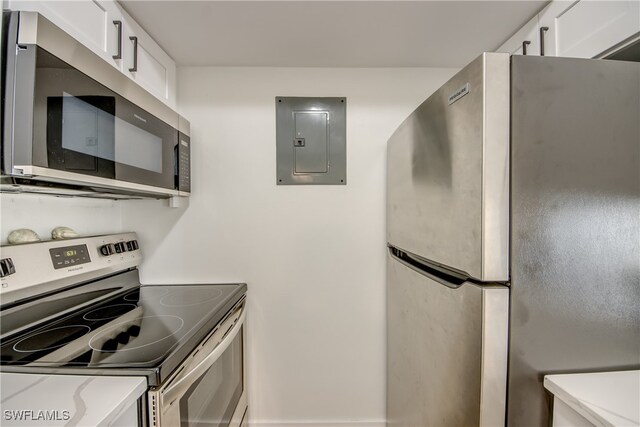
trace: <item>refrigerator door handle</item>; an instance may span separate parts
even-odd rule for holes
[[[449,271],[445,271],[437,266],[430,265],[425,261],[420,260],[414,255],[410,254],[392,246],[389,246],[389,250],[390,256],[407,267],[422,275],[427,277],[449,288],[456,289],[463,285],[467,281],[467,277],[461,276]]]

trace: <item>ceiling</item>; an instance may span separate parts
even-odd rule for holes
[[[547,1],[347,1],[241,1],[120,0],[129,13],[168,53],[179,65],[189,66],[364,67],[461,67],[483,51],[494,50],[546,5]]]

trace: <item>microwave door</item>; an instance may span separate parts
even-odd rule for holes
[[[47,100],[47,154],[48,166],[55,169],[114,179],[115,175],[113,123],[116,101],[114,96],[49,96]]]
[[[137,106],[123,99],[116,112],[114,129],[115,141],[116,179],[126,181],[144,183],[164,188],[175,188],[175,148],[178,143],[178,131],[173,127]]]
[[[90,176],[169,189],[174,189],[174,148],[177,143],[178,131],[170,125],[159,119],[40,48],[36,46],[36,75],[34,93],[33,124],[33,165],[55,170],[74,173],[78,176]]]
[[[57,170],[170,189],[174,189],[174,147],[177,142],[177,130],[116,93],[110,90],[42,49],[37,48],[36,63],[36,78],[34,104],[34,136],[33,159],[35,165]]]
[[[509,55],[488,53],[482,56],[461,71],[417,108],[399,127],[388,142],[387,201],[387,238],[389,244],[450,270],[483,281],[508,281],[509,97]]]

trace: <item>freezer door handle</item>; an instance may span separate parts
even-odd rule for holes
[[[467,277],[461,274],[446,270],[417,256],[401,250],[392,246],[389,246],[389,252],[392,258],[418,273],[427,277],[449,288],[456,289],[463,285],[467,281]]]

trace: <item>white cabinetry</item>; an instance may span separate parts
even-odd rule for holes
[[[590,58],[595,57],[622,42],[640,33],[640,0],[616,1],[598,1],[582,0],[571,4],[567,2],[553,2],[539,14],[539,22],[541,27],[549,27],[546,36],[546,54],[550,56],[560,56]]]
[[[112,57],[117,53],[117,30],[112,21],[122,19],[119,8],[113,1],[40,1],[10,0],[6,2],[6,7],[13,10],[35,11],[40,13],[101,57],[116,68],[120,68],[120,63]]]
[[[520,55],[524,54],[531,55],[539,55],[540,51],[539,47],[539,28],[538,17],[537,15],[532,19],[497,50],[500,52],[506,52],[515,55]]]
[[[535,39],[534,49],[528,50],[527,54],[542,54],[546,56],[555,56],[589,58],[599,57],[616,46],[640,37],[640,0],[609,1],[605,0],[580,0],[576,1],[556,0],[551,3],[497,50],[514,54],[523,54],[516,46],[526,40]]]
[[[174,109],[176,102],[176,64],[145,31],[127,14],[115,0],[34,1],[20,0],[10,0],[6,2],[6,7],[13,10],[35,11],[40,13],[142,87]],[[137,52],[133,51],[137,39]]]
[[[123,72],[142,87],[175,109],[176,102],[176,64],[160,47],[126,12],[122,10],[124,30],[123,45]]]

